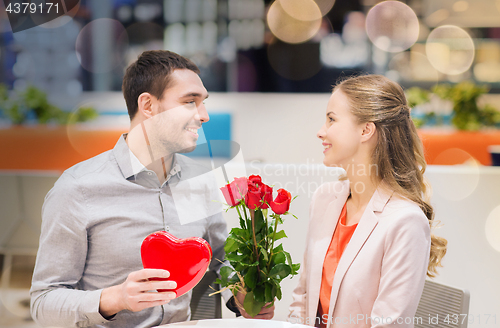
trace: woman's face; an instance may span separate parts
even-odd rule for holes
[[[334,166],[341,167],[347,170],[350,165],[358,164],[359,158],[358,152],[363,132],[363,124],[359,124],[355,116],[351,113],[347,97],[343,92],[337,89],[330,98],[326,111],[326,122],[317,133],[317,137],[323,141],[324,151],[324,158],[323,163],[327,166]]]

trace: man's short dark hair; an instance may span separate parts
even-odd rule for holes
[[[147,92],[160,99],[162,98],[164,91],[169,85],[171,81],[170,75],[176,69],[188,69],[198,74],[200,73],[199,68],[190,60],[182,56],[172,52],[163,50],[155,50],[151,51],[146,51],[141,54],[135,62],[130,65],[127,69],[123,80],[122,89],[131,121],[138,111],[138,98],[142,93]]]

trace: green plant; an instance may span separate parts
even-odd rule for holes
[[[94,119],[98,116],[98,112],[94,109],[90,107],[80,107],[75,113],[70,113],[62,110],[48,101],[46,93],[39,89],[33,86],[28,86],[24,91],[14,94],[10,97],[6,86],[0,83],[0,109],[4,115],[14,124],[19,125],[27,121],[31,114],[39,123],[44,124],[52,122],[60,124],[70,124],[78,122],[83,122]]]
[[[406,95],[409,107],[412,108],[430,102],[430,91],[417,87],[412,87],[406,90]],[[436,116],[434,112],[430,112],[423,115],[423,116],[418,118],[412,115],[412,119],[416,127],[418,128],[428,123],[430,120]]]
[[[469,81],[465,81],[455,85],[443,84],[435,85],[431,91],[443,99],[447,99],[453,101],[453,111],[452,124],[460,130],[477,130],[484,126],[491,126],[500,123],[500,114],[492,105],[486,105],[479,108],[477,100],[483,94],[488,92],[489,88],[485,85],[479,86]]]
[[[496,108],[489,104],[480,107],[478,104],[478,98],[483,94],[489,91],[488,86],[481,86],[469,81],[465,81],[454,85],[446,84],[437,84],[431,88],[431,92],[443,99],[450,100],[453,104],[453,112],[451,122],[458,130],[477,130],[484,126],[493,126],[500,123],[500,113]],[[407,90],[407,96],[410,108],[430,102],[430,92],[418,87],[413,87]],[[429,120],[435,116],[435,112],[425,113],[424,118],[413,119],[417,126],[426,124]]]
[[[284,250],[282,245],[275,245],[276,241],[287,237],[284,230],[279,230],[278,225],[283,223],[282,215],[287,215],[289,206],[293,199],[288,191],[279,188],[277,198],[272,201],[272,188],[262,183],[260,176],[253,175],[248,178],[237,178],[232,182],[221,189],[229,206],[237,210],[239,217],[240,227],[232,229],[226,241],[225,247],[226,257],[232,267],[226,266],[221,268],[220,272],[221,278],[216,281],[221,286],[232,290],[233,294],[241,293],[245,295],[243,304],[240,304],[251,317],[257,315],[266,303],[273,303],[276,298],[281,300],[282,294],[280,284],[285,277],[297,275],[301,264],[294,264],[289,253]],[[273,212],[268,216],[268,206]]]

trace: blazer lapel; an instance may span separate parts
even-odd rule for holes
[[[393,192],[387,193],[379,188],[374,193],[362,216],[350,241],[346,247],[342,255],[335,273],[332,288],[330,301],[329,314],[328,318],[332,318],[333,313],[342,281],[347,271],[369,237],[378,222],[378,217],[374,214],[377,212],[381,212],[391,197]]]
[[[316,317],[319,302],[319,298],[324,260],[333,235],[336,228],[339,216],[349,194],[349,184],[347,181],[343,186],[342,190],[338,194],[333,196],[332,200],[329,203],[317,228],[316,233],[312,238],[316,240],[314,248],[309,254],[314,260],[315,265],[311,268],[309,280],[309,289],[310,291],[308,311],[308,317]]]

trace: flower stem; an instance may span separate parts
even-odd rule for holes
[[[256,259],[257,262],[259,258],[257,245],[255,227],[255,218],[254,220],[255,214],[255,209],[252,213],[252,211],[250,212],[251,216],[252,231],[252,235],[254,243],[254,252]]]
[[[272,240],[271,239],[271,244],[270,255],[267,268],[269,272],[269,265],[270,265],[273,254],[274,243],[275,239],[278,222],[279,215],[274,214],[273,216],[275,219],[275,223]]]

